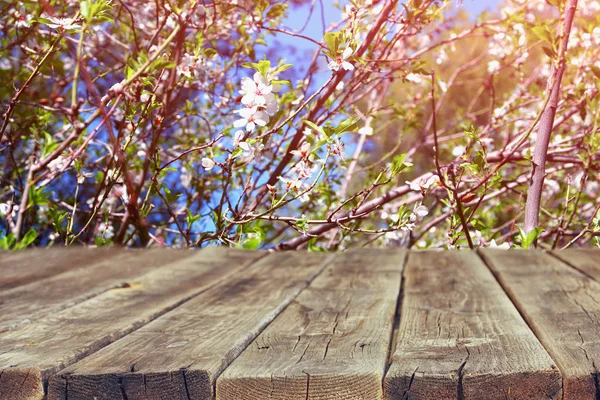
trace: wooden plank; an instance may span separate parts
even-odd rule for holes
[[[600,282],[600,249],[596,248],[595,249],[589,248],[584,249],[570,249],[557,251],[553,251],[552,254],[559,259],[577,269],[593,279]]]
[[[125,398],[129,400],[140,399],[212,399],[214,394],[214,381],[223,370],[298,294],[323,268],[328,256],[314,253],[293,252],[289,253],[273,253],[231,279],[216,286],[158,319],[67,369],[50,379],[48,399],[104,399]]]
[[[600,399],[598,372],[600,365],[600,285],[583,274],[549,255],[541,252],[525,251],[497,251],[487,250],[482,252],[483,257],[537,336],[556,362],[563,375],[563,383],[564,399]]]
[[[147,272],[126,287],[108,290],[75,306],[50,315],[19,330],[0,333],[0,399],[39,399],[44,394],[43,384],[49,376],[113,342],[204,291],[212,285],[250,264],[263,254],[235,250],[210,248],[184,259]],[[144,253],[142,261],[148,256],[155,257],[155,253]]]
[[[97,257],[92,257],[92,253],[88,253],[90,266],[69,271],[13,289],[0,292],[0,332],[17,329],[33,322],[42,317],[75,305],[106,291],[117,287],[126,286],[128,281],[150,270],[171,262],[194,255],[192,251],[186,250],[157,249],[142,251],[120,251],[116,257],[103,257],[99,252]],[[55,257],[59,260],[64,263],[63,257]],[[66,255],[72,252],[62,250]]]
[[[26,250],[19,252],[9,253],[0,257],[0,290],[5,290],[24,285],[71,270],[79,268],[83,268],[92,264],[95,260],[108,259],[123,252],[123,251],[116,248],[86,248],[82,247],[66,248],[60,248]]]
[[[388,251],[377,249],[360,249],[339,254],[325,271],[285,309],[225,371],[217,381],[216,400],[240,400],[305,399],[334,400],[382,399],[381,383],[385,372],[396,307],[400,290],[401,274],[406,252],[402,250]]]
[[[410,252],[406,267],[397,345],[391,360],[391,365],[384,382],[385,399],[560,399],[561,375],[551,359],[477,254],[472,252]]]

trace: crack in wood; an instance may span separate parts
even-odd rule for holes
[[[123,384],[124,377],[122,376],[120,376],[117,378],[120,392],[123,400],[128,400],[128,397],[125,388]]]
[[[189,389],[187,381],[187,376],[186,374],[187,370],[185,369],[181,369],[181,371],[183,378],[183,382],[187,400],[191,400],[190,392]]]
[[[410,379],[408,386],[405,390],[402,396],[402,399],[405,400],[409,400],[409,396],[411,388],[413,384],[415,377],[416,374],[419,368],[419,366],[417,366],[413,372]]]
[[[306,383],[306,393],[305,400],[309,400],[310,381],[310,374],[304,371],[301,371],[307,376]]]
[[[468,360],[469,360],[470,354],[468,347],[464,347],[467,352],[467,356],[459,367],[457,371],[458,376],[457,389],[457,396],[458,400],[464,400],[464,369]]]

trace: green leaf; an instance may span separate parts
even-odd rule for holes
[[[0,236],[0,249],[5,250],[10,250],[13,246],[15,242],[15,241],[14,237],[12,233],[7,234],[9,235],[4,236]]]
[[[314,123],[310,121],[307,120],[303,122],[312,129],[320,133],[324,136],[328,138],[329,138],[329,135],[326,134],[323,128],[322,128],[318,126]]]
[[[243,149],[239,147],[237,147],[232,153],[230,157],[231,159],[235,159],[236,158],[243,153]]]
[[[14,249],[16,250],[20,250],[25,248],[31,244],[36,239],[38,235],[35,229],[31,228],[24,236],[15,246]]]
[[[89,19],[90,15],[90,9],[91,3],[89,0],[85,0],[80,2],[80,12],[83,17],[87,20]]]
[[[219,53],[217,51],[213,48],[207,48],[204,50],[204,54],[206,58],[211,58]]]
[[[263,76],[267,77],[269,73],[271,65],[271,62],[268,60],[260,60],[258,63],[258,67],[257,71],[261,73]]]
[[[329,32],[324,35],[324,39],[331,54],[333,55],[337,54],[339,45],[339,33],[335,32]]]
[[[537,26],[532,28],[532,31],[538,38],[551,44],[554,42],[553,37],[547,26],[543,25],[545,26]]]
[[[520,234],[521,247],[525,249],[526,249],[532,246],[535,242],[543,230],[543,228],[541,227],[537,227],[527,234],[519,227],[518,227]]]
[[[274,70],[272,75],[276,75],[282,72],[283,72],[293,66],[293,64],[283,64],[279,66]]]
[[[275,19],[280,17],[284,14],[287,9],[288,5],[288,4],[283,3],[285,4],[277,4],[272,6],[267,13],[266,17],[270,19]]]
[[[358,117],[352,117],[354,118],[349,118],[345,120],[340,123],[335,131],[335,133],[340,134],[356,130],[357,126],[356,124],[361,119]]]
[[[200,215],[193,215],[189,209],[187,209],[187,223],[188,227],[190,227],[192,226],[194,222],[198,221],[201,217]]]

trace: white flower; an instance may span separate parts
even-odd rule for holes
[[[488,73],[492,74],[498,71],[500,67],[500,65],[499,61],[495,60],[492,60],[488,62]]]
[[[401,230],[406,232],[407,231],[413,231],[415,227],[415,224],[413,223],[408,223],[406,224],[400,228]]]
[[[255,106],[251,108],[245,108],[239,111],[239,113],[242,118],[235,121],[233,126],[237,128],[245,127],[248,132],[252,132],[257,125],[262,127],[267,125],[269,121],[269,117],[267,113],[263,111],[259,111]]]
[[[495,240],[496,239],[492,239],[489,244],[490,249],[491,248],[494,248],[506,250],[510,249],[510,244],[506,242],[498,246]]]
[[[416,180],[412,182],[408,181],[404,182],[409,186],[411,190],[418,191],[425,191],[431,187],[439,182],[439,177],[436,175],[431,175],[424,183],[421,179],[421,181],[416,181]]]
[[[21,10],[15,10],[14,16],[17,20],[16,25],[16,27],[21,28],[25,28],[30,26],[33,15],[27,13],[23,7],[21,7]]]
[[[261,143],[257,148],[256,148],[250,145],[249,143],[245,142],[239,142],[239,147],[243,150],[242,155],[243,157],[251,159],[254,159],[256,155],[256,152],[262,150],[263,146]]]
[[[48,163],[48,169],[53,172],[58,171],[60,171],[67,167],[68,167],[69,164],[66,158],[62,156],[58,156],[58,157],[54,159]]]
[[[328,64],[329,69],[333,71],[337,71],[342,68],[348,71],[354,70],[354,66],[346,60],[351,56],[353,52],[352,48],[348,47],[343,51],[342,56],[338,56]]]
[[[234,135],[233,141],[233,145],[236,146],[238,146],[242,141],[244,137],[245,133],[243,130],[237,130]]]
[[[444,93],[447,92],[448,88],[446,83],[440,80],[438,80],[438,84],[440,87],[440,88]]]
[[[343,142],[337,137],[336,137],[331,145],[331,150],[333,154],[339,155],[343,162],[344,160],[345,162],[345,157],[344,152],[345,146]]]
[[[279,175],[278,179],[285,184],[287,190],[294,191],[298,191],[302,188],[303,184],[299,179],[293,179],[295,180],[285,178]]]
[[[12,69],[12,65],[10,61],[7,57],[4,57],[0,59],[0,70],[8,70]]]
[[[361,135],[370,136],[373,134],[373,130],[371,127],[367,126],[364,127],[359,129],[358,132]]]
[[[185,53],[182,57],[180,63],[177,67],[177,74],[185,76],[189,78],[196,75],[195,74],[199,66],[199,61],[197,56]]]
[[[304,142],[300,148],[300,149],[291,151],[291,154],[298,156],[303,159],[308,157],[310,153],[310,145],[308,142]]]
[[[109,93],[110,92],[117,94],[122,93],[124,90],[124,84],[123,86],[124,81],[122,81],[112,85],[109,89]]]
[[[114,228],[112,225],[108,226],[105,222],[101,222],[103,223],[100,223],[99,228],[98,228],[101,233],[103,238],[107,239],[111,239],[114,235]]]
[[[299,179],[309,178],[312,174],[312,170],[308,164],[303,160],[296,164],[293,168],[293,170],[298,173],[298,175]]]
[[[253,80],[246,77],[242,78],[240,94],[243,95],[241,102],[245,105],[250,105],[265,106],[270,103],[275,101],[275,98],[273,94],[273,86],[269,84],[268,80],[259,72],[256,72],[253,77]]]
[[[423,205],[415,205],[413,212],[410,217],[410,221],[413,222],[420,218],[422,218],[428,215],[429,211],[427,207]]]
[[[405,79],[409,81],[410,82],[417,83],[417,84],[422,82],[423,78],[419,75],[414,73],[410,73],[406,75]]]
[[[51,22],[45,24],[51,28],[56,29],[60,28],[68,30],[76,30],[81,29],[81,24],[76,24],[74,18],[67,18],[47,17],[43,17]]]
[[[11,204],[7,203],[0,203],[0,216],[6,216],[11,206]],[[16,217],[19,209],[19,205],[12,205],[11,217],[14,218]]]
[[[143,103],[148,103],[151,97],[151,93],[145,92],[140,95],[140,101]]]
[[[206,157],[205,157],[203,158],[202,159],[202,166],[203,166],[205,170],[209,171],[210,170],[216,165],[215,161],[210,158]]]
[[[452,151],[452,155],[456,157],[463,155],[466,149],[466,147],[462,145],[458,145],[454,147]]]

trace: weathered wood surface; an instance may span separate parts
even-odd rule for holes
[[[120,254],[123,251],[112,248],[105,248],[91,249],[83,248],[70,248],[66,249],[60,248],[27,250],[13,253],[4,253],[0,254],[0,290],[4,290],[28,284],[35,281],[63,273],[67,271],[79,268],[84,268],[93,265],[93,260],[107,260]]]
[[[198,252],[161,249],[134,252],[114,249],[41,250],[0,254],[0,399],[91,399],[330,400],[529,399],[600,400],[600,250],[573,250],[548,253],[523,251],[439,252],[408,252],[398,249],[358,249],[336,254],[252,252],[212,247]]]
[[[20,328],[40,318],[75,305],[111,289],[125,287],[129,284],[128,280],[134,279],[145,272],[183,258],[192,256],[194,252],[181,250],[168,250],[133,251],[116,251],[112,255],[104,251],[92,250],[88,255],[89,265],[85,268],[74,267],[68,271],[18,287],[0,292],[0,332]],[[69,265],[81,266],[86,253],[80,250],[75,252],[67,251],[62,253],[68,257],[60,257],[56,251],[47,263],[40,259],[34,259],[38,269],[42,271],[49,269],[55,270],[58,265]],[[34,266],[26,264],[27,270],[33,270]],[[75,259],[74,264],[70,264],[73,255]],[[9,269],[17,271],[14,265]],[[24,262],[17,266],[23,266]]]
[[[22,398],[27,399],[41,398],[44,393],[43,382],[51,375],[115,341],[200,293],[219,280],[261,255],[257,254],[249,258],[245,251],[208,249],[195,255],[150,271],[137,277],[128,287],[111,289],[74,306],[49,315],[18,330],[0,333],[0,399]]]
[[[569,249],[562,251],[554,251],[552,254],[564,262],[575,268],[600,283],[600,251],[593,249]]]
[[[476,254],[469,252],[444,253],[431,251],[410,254],[406,265],[398,340],[384,384],[387,399],[560,399],[561,377],[552,360],[533,334],[487,268]]]
[[[481,253],[504,288],[557,364],[563,374],[563,384],[564,398],[569,399],[596,400],[600,399],[600,389],[598,371],[600,364],[600,284],[548,254],[537,252],[507,252],[486,250]]]
[[[217,381],[217,400],[234,399],[244,400],[249,399],[299,399],[344,400],[379,399],[382,395],[382,381],[385,371],[405,255],[404,251],[355,250],[339,255],[323,274],[316,278],[232,364]]]
[[[187,303],[80,362],[66,369],[50,380],[49,399],[113,399],[122,396],[128,400],[141,399],[213,399],[214,380],[228,365],[314,278],[325,266],[329,257],[324,255],[299,253],[276,253],[266,257],[250,267],[241,274],[208,290]]]

